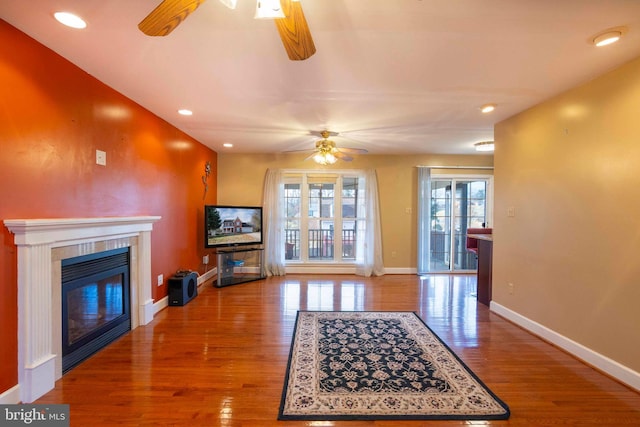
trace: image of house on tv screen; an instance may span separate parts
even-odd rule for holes
[[[256,245],[262,243],[262,207],[213,206],[205,206],[206,236],[206,247],[232,246],[245,245]]]

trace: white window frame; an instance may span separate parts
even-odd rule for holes
[[[360,179],[364,177],[364,171],[355,169],[351,170],[332,170],[328,171],[312,170],[283,170],[284,184],[300,184],[301,193],[300,220],[300,259],[293,260],[289,259],[285,260],[286,271],[290,273],[325,273],[354,274],[356,261],[352,259],[342,259],[342,229],[343,225],[342,208],[342,182],[345,177]],[[333,221],[334,235],[333,249],[334,259],[330,260],[325,259],[317,260],[308,259],[308,232],[310,219],[308,215],[309,197],[309,182],[313,183],[313,177],[322,177],[322,175],[334,178],[334,218],[325,218]],[[356,222],[364,220],[362,209],[357,209],[358,215],[352,219]],[[364,188],[359,188],[358,192],[363,192]],[[310,218],[316,221],[323,218]]]

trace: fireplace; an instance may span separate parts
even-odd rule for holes
[[[123,298],[129,297],[130,328],[134,329],[151,321],[155,310],[152,295],[151,264],[151,234],[153,223],[159,220],[159,216],[142,216],[136,217],[78,218],[52,219],[26,219],[4,220],[5,226],[15,235],[14,240],[17,247],[18,268],[18,387],[19,399],[24,403],[31,403],[54,387],[55,381],[61,377],[63,372],[62,317],[62,265],[71,259],[113,250],[127,250],[129,259],[128,295],[123,293]]]
[[[62,371],[65,373],[130,330],[129,281],[129,247],[61,260],[62,281],[61,285],[62,317]]]

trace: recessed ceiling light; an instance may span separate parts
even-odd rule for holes
[[[619,26],[617,27],[612,27],[601,31],[589,37],[587,40],[588,43],[598,47],[605,46],[612,44],[618,41],[625,36],[629,29],[625,26]]]
[[[229,148],[233,147],[233,144],[231,143],[224,143],[223,146],[227,148]]]
[[[593,44],[598,47],[605,46],[617,42],[622,36],[622,31],[609,31],[596,36],[593,40]]]
[[[495,104],[486,104],[481,107],[480,108],[481,112],[484,113],[488,113],[494,111],[496,106]]]
[[[476,152],[477,151],[486,152],[490,151],[494,151],[494,141],[484,141],[474,144]]]
[[[178,110],[178,112],[179,114],[185,116],[189,116],[193,115],[193,112],[191,110],[185,109],[182,109]]]
[[[68,12],[55,12],[54,16],[57,21],[69,27],[78,29],[82,29],[86,28],[87,24],[83,19],[76,15],[72,13]]]

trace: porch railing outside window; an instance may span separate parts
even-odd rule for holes
[[[296,229],[285,229],[285,260],[300,260],[300,230]]]
[[[431,253],[431,265],[433,269],[444,268],[441,266],[448,266],[451,262],[451,251],[450,247],[451,235],[443,231],[432,230],[430,239]],[[456,257],[460,264],[455,266],[460,269],[469,269],[473,270],[477,268],[477,260],[475,254],[466,251],[466,229],[464,233],[460,233],[456,232],[455,237],[456,247],[458,252]]]
[[[308,231],[308,246],[307,254],[309,260],[334,259],[334,230],[312,229]],[[296,229],[285,229],[285,260],[300,260],[300,230]],[[342,230],[342,260],[355,260],[355,245],[356,237],[355,230]]]
[[[308,230],[308,255],[309,259],[333,259],[333,248],[334,244],[333,239],[333,230],[328,230],[317,229],[313,230]]]
[[[356,235],[355,230],[342,230],[342,260],[355,260]]]

